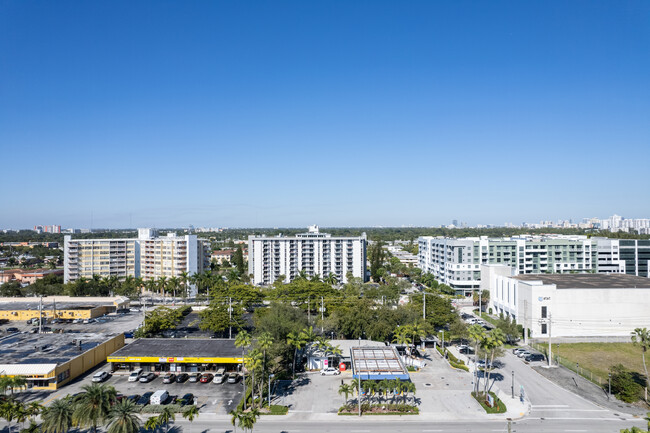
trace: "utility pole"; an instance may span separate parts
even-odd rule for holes
[[[325,332],[324,331],[324,327],[323,323],[324,319],[324,299],[321,295],[321,333]]]
[[[230,296],[229,298],[229,309],[228,307],[229,315],[229,339],[232,339],[232,300]]]
[[[551,351],[552,347],[551,343],[551,339],[552,333],[551,335],[552,316],[549,312],[548,325],[549,336],[548,341],[548,366],[551,367],[552,365],[552,353]]]
[[[39,334],[43,333],[42,332],[42,296],[40,297],[39,306]]]
[[[426,319],[426,294],[427,293],[423,292],[423,319]]]

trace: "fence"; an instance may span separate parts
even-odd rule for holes
[[[607,383],[608,379],[600,376],[589,370],[579,366],[579,364],[557,355],[552,355],[553,360],[557,365],[561,365],[576,373],[586,379],[602,387]],[[546,356],[548,356],[548,345],[545,345],[537,343],[530,343],[530,346],[541,352]]]

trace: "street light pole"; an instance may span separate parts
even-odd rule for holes
[[[511,391],[511,398],[515,399],[514,398],[514,378],[515,374],[514,370],[512,370],[512,374]]]
[[[608,376],[609,376],[608,379],[609,389],[608,396],[608,400],[610,400],[611,392],[611,373],[609,373]]]
[[[271,381],[274,376],[275,376],[274,374],[270,374],[269,376],[268,385],[268,401],[269,411],[271,408]]]

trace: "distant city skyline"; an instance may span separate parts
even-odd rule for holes
[[[226,2],[80,2],[63,0],[55,2],[0,2],[0,148],[3,182],[0,228],[28,228],[42,224],[92,228],[219,226],[234,227],[374,226],[441,226],[455,219],[474,225],[618,215],[642,218],[650,215],[650,180],[647,163],[650,152],[650,68],[650,1],[546,2],[542,1],[448,2],[415,1],[404,4],[391,1],[325,2],[286,1],[266,3]]]

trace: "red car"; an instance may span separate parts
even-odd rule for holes
[[[211,382],[213,378],[213,374],[207,373],[205,373],[201,375],[200,380],[201,383],[207,383]]]

